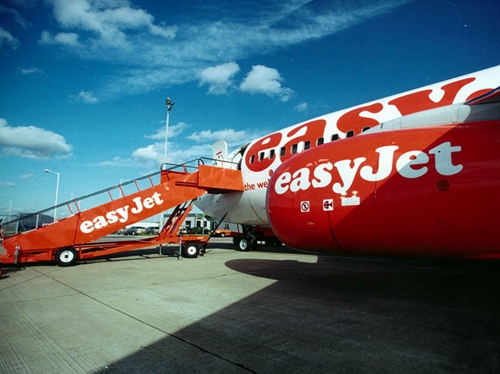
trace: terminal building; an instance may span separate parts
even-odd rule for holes
[[[188,232],[195,231],[198,233],[208,233],[213,227],[213,219],[210,217],[200,213],[195,213],[191,212],[188,215],[182,225],[182,231]],[[157,219],[156,221],[148,221],[138,222],[129,226],[144,227],[142,228],[154,227],[159,227],[160,223]],[[164,216],[164,223],[168,218],[170,213],[166,213]]]

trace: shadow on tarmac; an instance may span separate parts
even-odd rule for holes
[[[297,372],[334,373],[339,372],[472,373],[498,373],[500,369],[500,281],[499,276],[500,264],[464,261],[433,262],[327,257],[319,257],[317,264],[286,260],[236,259],[225,263],[230,269],[253,276],[277,280],[273,284],[121,360],[98,372],[217,372],[290,373]]]

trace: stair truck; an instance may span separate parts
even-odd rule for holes
[[[122,184],[60,204],[52,209],[65,206],[69,209],[69,216],[44,226],[4,238],[2,243],[6,254],[0,254],[0,272],[3,265],[54,261],[61,266],[73,265],[76,261],[155,246],[160,246],[170,244],[179,244],[180,252],[185,257],[196,257],[205,250],[209,237],[179,234],[182,223],[191,209],[195,200],[206,193],[227,193],[245,190],[240,170],[205,165],[203,158],[180,165],[163,164],[159,172],[128,182],[135,185],[135,192],[125,195]],[[139,240],[100,242],[95,241],[132,224],[161,213],[171,208],[175,208],[158,236]],[[81,209],[82,201],[97,195],[107,195],[107,202],[86,210]],[[147,182],[148,187],[141,190],[138,182],[142,180]],[[119,198],[112,197],[118,190]],[[154,183],[153,178],[159,179],[159,183]],[[197,166],[188,166],[197,161]]]

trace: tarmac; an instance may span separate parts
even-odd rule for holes
[[[212,239],[205,255],[196,259],[178,259],[174,254],[176,247],[169,246],[162,256],[152,249],[86,262],[70,267],[61,267],[51,264],[38,264],[17,268],[6,268],[0,282],[0,373],[403,373],[500,373],[500,264],[493,262],[442,262],[310,255],[285,248],[263,248],[257,251],[243,252],[234,250],[230,239]]]

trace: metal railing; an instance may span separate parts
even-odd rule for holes
[[[162,164],[159,171],[112,186],[92,193],[68,200],[57,205],[29,214],[20,214],[16,219],[5,222],[1,222],[6,234],[11,235],[26,231],[32,230],[44,225],[54,222],[54,217],[46,213],[51,213],[61,207],[67,207],[69,211],[70,216],[85,210],[142,190],[140,187],[141,182],[149,182],[149,185],[143,188],[148,188],[155,185],[153,178],[158,177],[157,185],[159,182],[159,177],[162,172],[172,171],[190,173],[196,171],[199,165],[217,166],[221,165],[226,168],[236,169],[239,165],[230,161],[223,161],[205,157],[201,157],[181,164],[176,164],[166,163]],[[92,203],[86,203],[93,198],[98,198]],[[126,187],[136,187],[132,192]],[[15,227],[14,232],[5,229]],[[101,197],[106,195],[106,200]],[[85,205],[85,209],[81,207]]]

